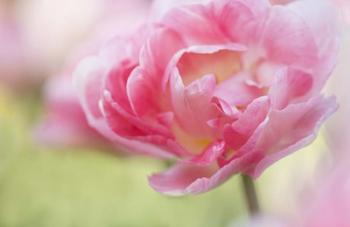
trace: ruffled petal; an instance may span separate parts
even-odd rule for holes
[[[318,62],[318,48],[313,36],[312,32],[305,22],[304,19],[293,11],[284,6],[276,5],[271,7],[268,19],[266,21],[265,27],[262,33],[261,44],[266,52],[267,58],[279,63],[303,69],[311,69],[315,67]]]
[[[165,97],[167,95],[161,86],[165,76],[165,70],[170,60],[175,53],[182,48],[184,44],[178,34],[168,29],[160,28],[155,30],[141,51],[140,56],[140,65],[131,75],[127,83],[127,92],[131,107],[137,116],[141,116],[159,111],[160,106],[164,109],[167,105]],[[162,48],[158,48],[160,43],[162,44]]]
[[[246,83],[246,74],[237,74],[226,80],[217,85],[215,89],[214,96],[226,101],[230,105],[234,106],[238,108],[244,107],[250,103],[255,99],[262,95],[261,90],[255,86],[252,86]]]
[[[265,125],[261,127],[257,130],[257,136],[252,136],[253,139],[246,144],[242,151],[247,153],[247,149],[254,153],[260,153],[263,157],[254,168],[250,169],[247,173],[255,177],[260,175],[263,171],[267,167],[278,160],[287,155],[309,144],[314,140],[321,125],[330,115],[336,111],[337,105],[334,97],[326,98],[320,96],[311,99],[307,102],[289,105],[289,106],[282,110],[274,110],[270,113],[269,118]],[[255,144],[254,147],[252,150],[252,144]]]
[[[212,17],[212,10],[209,5],[201,4],[194,4],[196,5],[182,6],[184,7],[175,8],[168,12],[163,19],[162,22],[165,26],[170,28],[181,34],[181,35],[188,45],[192,44],[206,44],[229,43],[229,37],[227,37],[218,25],[217,21]]]
[[[276,82],[271,88],[269,92],[269,96],[271,99],[272,107],[277,109],[281,109],[285,108],[289,104],[294,103],[299,101],[299,102],[307,100],[312,93],[311,92],[313,87],[314,79],[311,75],[302,71],[293,68],[289,68],[280,71]]]
[[[179,163],[165,172],[153,175],[149,177],[149,182],[152,188],[161,193],[174,196],[178,196],[183,195],[187,193],[187,188],[195,181],[200,178],[210,176],[215,170],[215,168],[208,166],[203,166],[195,165],[191,164]]]
[[[245,144],[250,137],[256,129],[266,118],[270,108],[270,102],[268,98],[263,96],[255,100],[251,103],[240,117],[231,125],[226,127],[224,133],[224,138],[227,145],[231,148],[235,150],[239,149],[243,144]]]
[[[164,194],[176,196],[191,194],[197,194],[206,192],[220,185],[227,180],[233,175],[250,167],[251,167],[250,163],[254,163],[256,159],[261,158],[254,154],[248,154],[247,156],[231,161],[230,163],[219,169],[215,165],[208,166],[180,163],[171,168],[165,172],[152,175],[149,179],[150,185],[157,191]]]
[[[79,63],[73,75],[74,83],[77,89],[77,94],[83,109],[89,121],[93,125],[94,121],[102,117],[102,114],[99,107],[99,103],[102,96],[103,82],[104,79],[107,74],[107,69],[103,62],[97,57],[87,57]]]
[[[207,165],[205,166],[211,165],[216,161],[218,157],[220,157],[225,150],[225,145],[226,145],[224,141],[218,141],[208,146],[208,148],[203,151],[202,154],[196,156],[189,160],[190,165],[191,164],[200,165]]]
[[[173,72],[170,83],[170,89],[173,109],[174,109],[175,116],[181,127],[187,132],[193,135],[202,136],[210,136],[209,128],[206,122],[213,117],[215,110],[211,104],[211,100],[216,83],[215,77],[212,75],[208,75],[204,76],[200,79],[195,81],[188,86],[184,87],[182,80],[176,69]]]
[[[161,20],[168,11],[176,7],[184,6],[189,4],[204,3],[210,0],[154,0],[152,4],[151,14],[154,21],[157,21]]]
[[[212,13],[213,20],[216,20],[217,25],[219,26],[222,32],[228,36],[231,42],[237,42],[247,44],[249,44],[253,41],[255,41],[258,35],[261,30],[263,22],[267,16],[269,10],[270,4],[268,0],[219,0],[217,1],[213,1],[210,6]]]
[[[335,66],[338,59],[340,31],[340,12],[336,8],[332,1],[322,0],[306,0],[302,1],[294,1],[286,7],[299,17],[302,18],[308,28],[317,47],[318,61],[316,69],[314,69],[314,73],[317,77],[315,79],[314,90],[318,91],[322,89]]]

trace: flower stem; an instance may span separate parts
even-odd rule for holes
[[[256,192],[254,183],[251,177],[250,177],[246,175],[241,175],[243,185],[243,189],[245,194],[247,204],[249,211],[250,216],[256,216],[259,212],[260,210]]]

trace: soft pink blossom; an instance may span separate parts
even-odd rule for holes
[[[128,2],[124,2],[119,0],[103,0],[100,6],[105,14],[101,15],[96,21],[95,29],[90,32],[86,40],[76,48],[68,59],[67,63],[61,72],[54,76],[50,77],[45,85],[44,94],[44,104],[46,116],[35,129],[35,136],[38,141],[43,144],[59,146],[81,146],[86,147],[91,146],[95,146],[120,150],[113,144],[93,128],[89,124],[79,102],[77,94],[72,82],[72,76],[73,70],[81,58],[94,53],[102,46],[109,42],[110,39],[116,35],[125,35],[133,28],[137,27],[141,20],[145,18],[146,12],[150,9],[150,4],[145,0],[132,0]]]
[[[71,79],[70,72],[65,73],[65,74],[53,77],[46,84],[44,93],[46,114],[45,119],[35,128],[35,135],[40,143],[53,146],[90,146],[107,147],[111,143],[106,140],[95,130],[89,126],[78,100],[77,96],[72,84]]]
[[[349,119],[350,113],[349,87],[350,83],[349,70],[350,48],[350,23],[347,24],[346,23],[342,32],[342,38],[341,47],[339,55],[339,61],[335,70],[334,74],[329,82],[329,86],[326,87],[328,91],[335,94],[341,107],[330,121],[326,125],[328,141],[332,149],[332,154],[340,158],[348,155],[350,147],[349,132],[350,134],[350,123]]]
[[[248,221],[244,224],[240,223],[234,223],[232,227],[240,226],[249,227],[320,227],[346,227],[350,226],[350,218],[349,214],[350,206],[350,176],[349,159],[345,159],[341,160],[336,160],[333,167],[323,169],[315,180],[315,183],[302,193],[300,202],[294,215],[287,217],[263,214]]]
[[[302,208],[303,212],[301,215],[300,222],[304,224],[299,226],[312,227],[327,227],[336,226],[343,227],[350,226],[350,218],[349,214],[350,206],[350,174],[349,161],[346,165],[336,164],[338,166],[331,173],[323,176],[316,185],[308,199]]]
[[[14,12],[13,3],[7,1],[3,2],[0,2],[0,86],[18,90],[19,93],[23,88],[34,85],[38,80],[38,76],[40,73],[38,69],[37,59],[34,53],[31,52],[28,44],[23,36],[23,30]]]
[[[27,1],[9,0],[3,1],[0,1],[0,86],[5,86],[17,93],[25,89],[33,89],[43,82],[46,77],[54,75],[61,69],[65,59],[67,58],[67,53],[70,53],[90,36],[89,34],[98,32],[100,36],[105,40],[116,34],[116,31],[124,31],[133,27],[129,25],[142,21],[148,12],[152,2],[148,0],[73,0],[33,0]]]
[[[342,11],[344,17],[348,24],[349,22],[350,24],[350,1],[348,0],[334,0],[338,5]]]
[[[337,108],[334,97],[325,97],[320,93],[334,66],[337,52],[337,37],[336,14],[329,2],[308,0],[298,1],[285,5],[273,5],[267,0],[218,0],[205,3],[187,5],[173,8],[154,24],[146,25],[132,36],[115,40],[98,53],[83,60],[75,71],[75,78],[81,103],[90,124],[107,137],[128,147],[133,151],[161,157],[172,157],[177,163],[167,171],[153,175],[149,179],[152,187],[160,192],[172,195],[193,194],[205,192],[219,185],[235,174],[242,173],[257,177],[270,165],[285,156],[307,145],[313,141],[320,126]],[[140,145],[135,147],[131,141]]]

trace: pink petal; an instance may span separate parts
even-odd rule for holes
[[[114,102],[112,98],[110,93],[106,92],[105,92],[103,101],[102,102],[101,107],[103,111],[103,116],[111,130],[117,134],[124,137],[132,137],[144,135],[146,134],[137,124],[133,124],[133,121],[137,121],[137,119],[134,119],[134,116],[125,111],[118,103]]]
[[[326,0],[306,0],[304,1],[295,1],[288,5],[287,6],[293,13],[303,19],[304,22],[310,31],[318,50],[318,63],[314,73],[318,76],[315,79],[314,90],[318,91],[322,89],[331,72],[334,68],[338,58],[337,57],[339,48],[340,26],[339,12],[331,2]]]
[[[183,47],[182,41],[176,33],[168,29],[158,28],[152,35],[146,43],[140,54],[140,66],[132,74],[128,80],[127,85],[127,92],[132,109],[136,115],[141,116],[159,111],[160,106],[165,105],[158,97],[162,97],[161,92],[163,92],[161,86],[164,76],[165,70],[171,58],[177,51]],[[162,43],[162,48],[159,48],[159,43]]]
[[[216,20],[210,17],[211,13],[211,9],[208,5],[200,4],[194,4],[196,5],[191,5],[173,9],[169,12],[165,16],[162,21],[166,26],[178,32],[183,37],[187,44],[209,44],[226,43],[229,41],[228,38],[217,24]]]
[[[181,36],[176,32],[168,28],[160,27],[153,32],[144,46],[140,53],[140,65],[146,69],[152,78],[149,79],[156,83],[162,77],[161,73],[164,72],[169,62],[175,53],[181,49],[185,47]],[[159,48],[160,43],[162,48]]]
[[[96,129],[100,133],[107,138],[131,151],[138,153],[159,157],[173,157],[173,155],[168,152],[152,144],[124,138],[114,132],[102,114],[106,114],[101,111],[100,106],[103,97],[102,82],[106,74],[106,67],[103,61],[102,61],[97,57],[88,57],[79,64],[74,74],[74,78],[77,89],[78,96],[84,112],[87,117],[89,125]],[[123,117],[122,121],[117,122],[125,122]]]
[[[183,6],[187,4],[203,3],[206,0],[153,0],[152,6],[152,10],[151,15],[152,15],[152,19],[156,21],[161,20],[166,13],[170,10],[176,7]]]
[[[193,183],[196,179],[210,176],[214,170],[211,166],[197,166],[197,165],[181,163],[160,174],[155,174],[149,177],[149,184],[157,191],[169,195],[177,196],[182,195],[186,192],[186,188]]]
[[[118,62],[120,63],[116,62],[110,65],[115,65],[108,73],[105,80],[104,81],[104,85],[105,89],[109,91],[114,101],[119,103],[118,104],[124,109],[129,112],[132,112],[132,108],[131,108],[127,94],[127,90],[126,85],[131,73],[135,68],[135,63],[132,63],[129,59],[125,59]]]
[[[252,102],[247,108],[244,112],[231,126],[227,126],[224,133],[224,137],[226,142],[228,146],[235,150],[239,149],[242,145],[246,143],[246,142],[253,133],[258,126],[265,120],[269,111],[270,105],[270,100],[266,97],[260,97]]]
[[[256,38],[258,34],[262,24],[267,15],[270,5],[269,0],[219,0],[217,1],[213,1],[210,6],[212,11],[213,11],[214,19],[224,34],[229,35],[230,41],[248,44]]]
[[[318,52],[317,45],[314,39],[313,34],[309,27],[305,23],[303,18],[299,16],[291,10],[284,6],[274,5],[271,9],[269,16],[266,22],[265,28],[262,34],[262,44],[267,53],[267,58],[279,63],[308,69],[314,67],[318,62]]]
[[[256,86],[251,86],[246,83],[246,77],[248,77],[244,74],[239,74],[233,76],[217,85],[215,89],[214,96],[219,98],[225,101],[230,105],[238,107],[243,107],[247,105],[253,101],[255,99],[262,95],[262,93],[259,88],[255,87]]]
[[[116,130],[115,133],[121,133],[125,136],[139,136],[149,134],[163,135],[167,137],[171,137],[171,135],[168,128],[165,127],[158,122],[157,119],[146,119],[140,118],[125,110],[119,103],[114,101],[112,96],[108,91],[104,91],[103,99],[101,103],[101,107],[103,111],[104,116],[109,123],[110,123],[110,127]],[[122,128],[122,131],[117,130]]]
[[[273,110],[269,116],[269,120],[261,130],[258,140],[256,142],[255,151],[259,153],[261,152],[265,157],[258,163],[256,167],[249,171],[249,174],[256,176],[260,175],[263,171],[267,167],[283,157],[311,143],[315,138],[319,129],[324,121],[333,113],[337,110],[337,105],[334,97],[326,98],[321,96],[310,99],[308,102],[290,105],[282,110]]]
[[[178,120],[180,124],[186,131],[191,132],[195,134],[206,134],[205,132],[207,127],[206,122],[208,118],[209,110],[211,106],[210,103],[215,85],[215,78],[213,75],[209,75],[205,76],[201,79],[196,81],[185,89],[181,79],[180,75],[174,71],[171,80],[170,84],[171,94],[172,103],[175,114],[175,116]]]
[[[102,117],[102,115],[99,107],[99,103],[102,96],[102,90],[103,80],[106,75],[107,71],[106,67],[102,61],[97,57],[87,57],[79,63],[75,71],[73,76],[74,80],[77,89],[77,94],[83,109],[90,123],[93,124],[94,121]]]
[[[140,117],[144,115],[150,114],[151,115],[159,111],[159,103],[157,102],[160,100],[155,98],[160,96],[156,94],[160,92],[160,88],[159,84],[157,90],[157,84],[152,83],[154,82],[149,74],[144,70],[143,71],[141,67],[137,67],[132,73],[128,79],[126,87],[130,104],[134,114]]]
[[[209,146],[206,150],[202,152],[202,154],[196,156],[190,160],[189,159],[189,164],[202,165],[210,165],[214,163],[217,159],[225,150],[225,142],[223,141],[217,141],[219,142],[215,142]]]
[[[242,158],[231,161],[230,163],[219,169],[214,166],[205,166],[190,164],[192,165],[181,163],[176,165],[165,172],[157,174],[152,175],[149,179],[149,184],[157,191],[169,195],[177,196],[189,194],[197,194],[206,192],[218,186],[230,178],[234,174],[241,170],[248,168],[250,163],[254,163],[257,158],[255,154],[249,154]]]
[[[311,93],[313,87],[314,79],[311,75],[302,71],[297,70],[295,69],[289,68],[281,71],[276,83],[272,86],[269,92],[269,96],[271,99],[273,108],[282,109],[286,107],[289,104],[299,101],[307,100]]]
[[[187,85],[205,75],[211,74],[215,74],[218,82],[226,79],[233,74],[237,73],[240,68],[241,63],[239,57],[240,54],[247,50],[246,46],[235,43],[231,43],[226,45],[211,45],[195,46],[191,46],[186,49],[182,49],[177,52],[172,58],[168,65],[167,69],[166,74],[163,81],[163,87],[164,89],[169,81],[169,76],[176,67],[183,80],[186,86]],[[225,63],[230,64],[230,67],[226,67]]]

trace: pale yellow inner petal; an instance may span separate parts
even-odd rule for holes
[[[183,55],[178,63],[178,68],[182,77],[185,86],[188,85],[195,80],[200,79],[203,75],[214,74],[218,83],[222,82],[231,76],[237,73],[241,70],[241,53],[228,50],[221,50],[217,52],[209,54],[187,53]]]
[[[190,134],[183,130],[177,123],[173,124],[172,131],[174,135],[177,142],[184,148],[189,152],[193,154],[200,154],[211,142],[212,141],[208,138],[202,137],[197,137]]]

